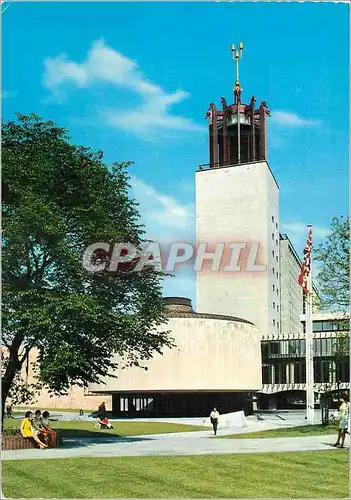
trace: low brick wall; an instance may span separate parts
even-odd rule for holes
[[[8,436],[2,436],[2,450],[9,450],[28,449],[37,447],[36,443],[31,439],[27,438],[23,438],[19,433],[18,435]],[[51,443],[52,443],[51,447],[55,448],[61,446],[62,442],[60,434],[57,432],[51,432]]]

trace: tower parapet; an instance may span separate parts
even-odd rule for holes
[[[222,109],[218,109],[214,103],[211,103],[205,117],[209,118],[209,143],[210,167],[237,165],[243,163],[248,163],[267,160],[267,117],[270,113],[266,102],[262,101],[258,108],[255,109],[256,98],[253,95],[249,104],[245,104],[241,102],[241,92],[242,90],[239,79],[239,63],[242,57],[243,45],[241,42],[236,52],[233,44],[232,49],[233,59],[236,64],[236,79],[234,89],[234,104],[228,106],[224,97],[221,98]]]

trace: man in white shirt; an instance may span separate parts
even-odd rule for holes
[[[217,431],[219,418],[219,414],[216,408],[214,408],[210,415],[210,420],[213,427],[214,433],[214,435],[217,435]]]

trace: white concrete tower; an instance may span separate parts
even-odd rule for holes
[[[247,246],[240,251],[239,265],[241,271],[224,271],[222,265],[220,271],[202,270],[196,274],[197,311],[230,315],[248,319],[258,327],[262,336],[279,334],[280,328],[279,197],[279,188],[267,161],[267,134],[266,119],[269,114],[265,101],[255,110],[255,97],[253,96],[249,105],[241,103],[241,87],[239,82],[238,67],[242,51],[236,51],[233,46],[233,54],[237,67],[237,75],[234,91],[234,105],[228,106],[222,97],[223,110],[219,110],[212,103],[207,114],[209,121],[210,164],[199,168],[196,174],[196,244],[207,244],[206,251],[213,251],[215,243],[241,243]],[[264,271],[253,271],[250,261],[255,254],[255,243],[259,244],[257,257],[254,263],[266,267]],[[223,254],[222,264],[230,264],[228,252]]]

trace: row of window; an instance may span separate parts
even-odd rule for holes
[[[334,321],[314,321],[313,324],[313,331],[315,332],[319,332],[326,331],[324,332],[337,331],[348,331],[350,325],[349,321],[340,320],[336,320]]]
[[[265,359],[281,357],[303,357],[306,353],[306,341],[303,339],[291,339],[293,340],[269,341],[265,341],[261,342],[262,359]],[[349,344],[347,338],[318,338],[313,340],[312,348],[314,356],[336,356],[337,354],[346,355],[349,353]]]
[[[271,364],[264,364],[262,367],[262,384],[273,384],[306,383],[306,366],[305,361],[300,361],[293,364],[288,364],[283,362]],[[343,361],[336,363],[327,360],[317,359],[314,360],[314,383],[327,383],[350,382],[350,361],[346,357]]]

